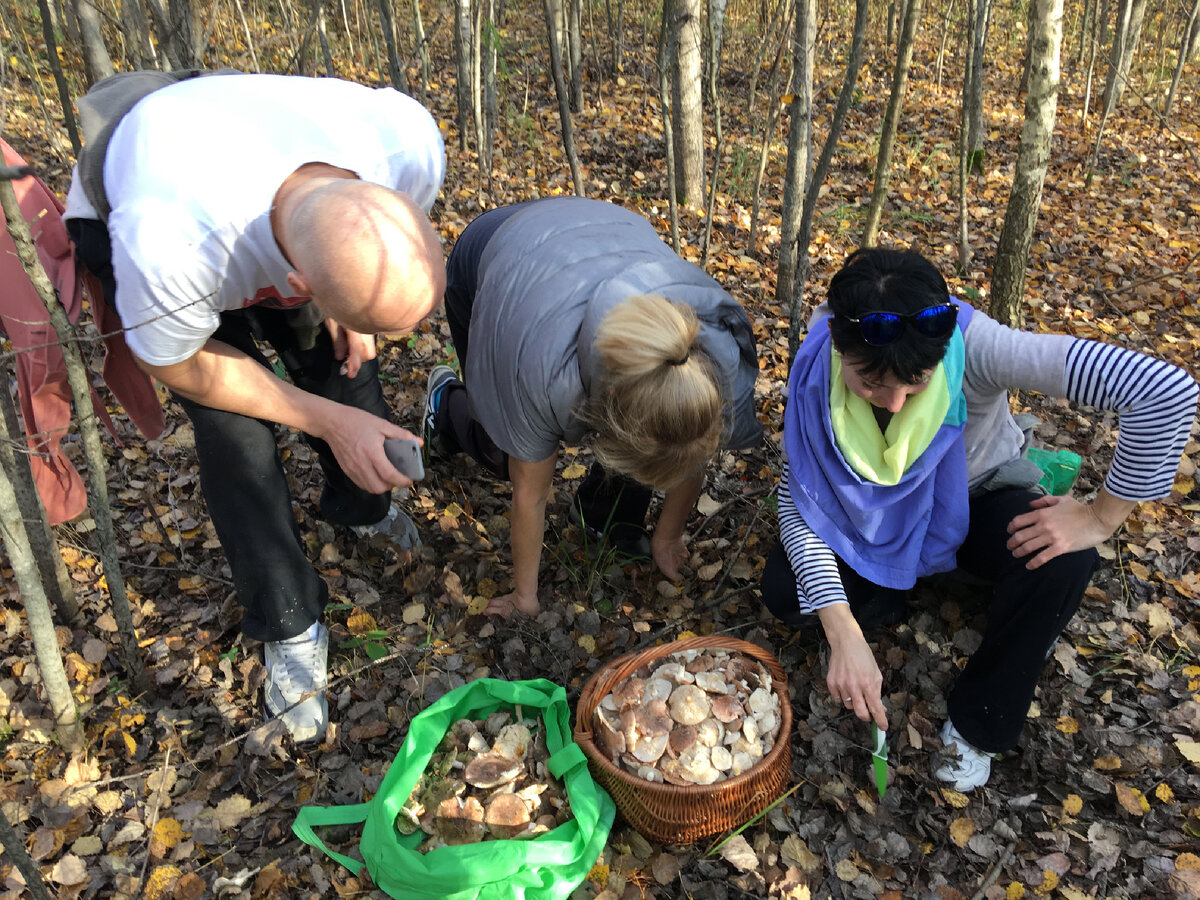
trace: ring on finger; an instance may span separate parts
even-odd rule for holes
[[[847,697],[843,699],[843,703],[847,704],[851,704],[853,701],[853,697]]]

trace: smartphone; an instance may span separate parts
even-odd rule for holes
[[[415,482],[425,475],[420,442],[414,439],[385,439],[384,448],[388,459],[396,469]]]

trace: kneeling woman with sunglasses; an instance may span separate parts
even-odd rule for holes
[[[868,248],[852,254],[834,278],[792,366],[784,432],[785,460],[779,492],[780,546],[768,559],[762,583],[764,601],[778,617],[795,626],[815,612],[831,646],[827,683],[830,693],[861,719],[886,727],[881,673],[863,632],[903,618],[906,593],[920,577],[959,568],[993,585],[986,632],[948,698],[948,719],[942,729],[946,760],[933,774],[963,791],[987,783],[993,756],[1016,746],[1044,661],[1079,605],[1098,559],[1095,547],[1109,538],[1139,501],[1167,496],[1195,414],[1198,385],[1184,370],[1126,349],[1062,335],[1036,335],[1008,328],[949,296],[944,280],[931,263],[915,252]],[[1028,438],[1009,411],[1008,390],[1032,390],[1121,414],[1118,446],[1104,485],[1090,503],[1039,492],[1040,469],[1023,456]]]

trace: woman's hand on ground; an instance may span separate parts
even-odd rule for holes
[[[657,567],[668,579],[675,580],[681,578],[680,567],[688,558],[688,551],[682,536],[674,537],[663,537],[661,529],[656,529],[651,538],[651,549],[653,559]]]
[[[1043,496],[1030,503],[1030,512],[1015,516],[1008,526],[1009,539],[1005,545],[1017,559],[1031,557],[1026,563],[1026,569],[1034,570],[1060,555],[1099,546],[1113,534],[1136,504],[1112,496],[1102,489],[1092,504],[1085,504],[1069,496]]]
[[[540,605],[537,597],[524,597],[515,592],[492,598],[484,611],[487,615],[497,615],[503,617],[509,617],[515,612],[530,616],[536,616],[540,609]]]
[[[864,637],[847,603],[837,603],[819,610],[818,614],[830,645],[831,654],[826,679],[828,688],[835,701],[850,709],[862,721],[873,721],[882,729],[887,729],[887,715],[881,699],[882,675],[870,647]]]

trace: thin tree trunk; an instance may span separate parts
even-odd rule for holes
[[[381,27],[386,49],[390,81],[394,89],[407,93],[407,87],[406,78],[399,58],[396,41],[395,25],[391,7],[391,0],[377,0],[377,7],[380,15]]]
[[[773,68],[769,95],[771,103],[767,125],[763,132],[760,147],[758,164],[752,190],[752,208],[748,242],[748,256],[758,259],[757,237],[760,214],[762,193],[761,188],[769,155],[769,151],[782,109],[782,104],[779,90],[778,69]],[[789,68],[784,78],[791,78]],[[784,45],[779,44],[780,56]]]
[[[581,23],[582,17],[581,0],[568,0],[567,32],[570,79],[570,107],[573,112],[580,112],[583,108],[583,94],[581,32]]]
[[[419,98],[422,105],[426,105],[429,79],[429,67],[430,63],[428,47],[428,40],[424,29],[422,15],[420,7],[420,0],[412,0],[414,37],[416,41],[420,62],[420,94]]]
[[[967,45],[968,51],[965,55],[960,108],[960,126],[958,144],[958,187],[959,191],[958,242],[958,256],[959,274],[965,274],[969,268],[972,254],[969,236],[968,188],[970,168],[970,86],[972,82],[971,70],[973,55],[969,49],[974,43],[975,20],[972,0],[967,0],[966,9]]]
[[[803,297],[809,269],[808,244],[820,190],[835,151],[855,91],[857,75],[861,65],[862,51],[868,19],[869,0],[856,0],[856,15],[843,83],[822,151],[806,190],[797,243],[798,248],[796,270],[793,280],[789,324],[789,357],[793,357],[799,348],[804,318],[800,313],[803,308]],[[909,0],[911,4],[920,0]]]
[[[700,0],[675,0],[676,19],[672,30],[675,37],[671,74],[673,118],[676,162],[677,189],[684,202],[701,203],[705,195],[703,112],[701,10]]]
[[[707,0],[706,35],[705,45],[709,76],[706,82],[709,104],[715,104],[717,100],[720,64],[722,55],[724,22],[728,0]]]
[[[101,15],[92,0],[73,0],[73,8],[81,27],[82,51],[85,77],[89,86],[113,74],[115,70],[103,38],[101,27]]]
[[[10,183],[0,183],[0,201],[21,262],[48,311],[50,320],[61,344],[68,379],[72,392],[87,464],[89,508],[94,522],[98,552],[122,643],[123,660],[137,691],[148,691],[150,687],[142,660],[117,554],[111,507],[105,477],[105,463],[92,402],[90,381],[78,347],[73,340],[72,328],[48,278],[38,259],[28,226],[22,216]]]
[[[121,21],[126,43],[126,55],[131,69],[147,69],[156,68],[158,59],[151,38],[148,18],[140,0],[123,0],[120,5]]]
[[[21,874],[32,900],[53,900],[43,880],[39,869],[29,856],[24,843],[1,809],[0,812],[0,845]]]
[[[247,48],[251,58],[252,67],[255,72],[260,71],[260,69],[255,47],[241,1],[242,0],[234,0],[236,10],[242,27]],[[352,48],[350,53],[353,55]]]
[[[883,207],[886,201],[890,179],[890,170],[899,120],[902,112],[908,74],[911,62],[916,33],[922,9],[922,0],[908,0],[896,61],[894,68],[890,95],[883,122],[871,201],[867,214],[862,242],[863,246],[874,246],[877,240]]]
[[[346,37],[349,55],[351,59],[356,59],[354,48],[353,35],[350,24],[345,0],[339,0],[339,5],[342,17],[343,27]]]
[[[1086,131],[1087,122],[1090,111],[1090,100],[1092,89],[1095,63],[1098,47],[1098,35],[1100,15],[1095,15],[1093,21],[1090,36],[1089,56],[1085,83],[1084,98],[1081,111],[1080,122],[1081,131]],[[1107,7],[1101,7],[1102,11]]]
[[[14,437],[14,441],[0,443],[0,467],[12,486],[25,525],[31,551],[39,569],[40,581],[46,595],[58,613],[60,620],[66,623],[79,624],[79,610],[72,582],[61,557],[54,534],[41,501],[31,472],[27,453],[18,451],[19,442]],[[11,395],[6,388],[0,388],[0,406],[4,420],[3,426],[7,435],[18,436],[22,431]]]
[[[983,174],[984,143],[983,108],[983,67],[991,4],[991,0],[974,0],[968,4],[968,14],[973,16],[973,24],[968,30],[969,37],[968,48],[970,59],[969,80],[965,95],[968,113],[968,136],[967,140],[969,172]]]
[[[1035,29],[1028,37],[1033,44],[1030,83],[1025,106],[1025,117],[1010,196],[998,244],[992,280],[991,316],[1001,322],[1019,328],[1022,317],[1022,299],[1027,269],[1053,137],[1060,77],[1063,0],[1031,0],[1036,4]]]
[[[810,167],[813,60],[815,36],[815,0],[798,0],[795,20],[794,61],[793,68],[787,157],[782,205],[782,219],[775,301],[787,308],[793,296],[792,287],[798,252],[797,240]]]
[[[62,108],[64,124],[76,159],[82,147],[73,109],[71,93],[64,74],[58,52],[48,0],[38,0],[42,23],[43,35],[45,41],[47,59],[57,87]]]
[[[573,140],[571,116],[567,88],[563,78],[561,55],[556,30],[557,11],[556,6],[558,0],[543,0],[543,4],[548,34],[551,68],[559,109],[564,148],[568,161],[576,196],[585,196],[579,163]]]
[[[481,94],[483,127],[481,134],[480,159],[487,172],[490,192],[493,169],[493,146],[496,117],[496,74],[498,25],[494,0],[483,0],[485,20],[487,27],[483,44],[481,66]]]
[[[460,141],[460,150],[466,151],[468,145],[467,137],[471,107],[471,32],[471,0],[454,0],[454,33],[457,109],[456,118]]]
[[[673,0],[663,0],[657,55],[660,99],[664,144],[664,156],[666,163],[666,188],[668,200],[670,227],[672,245],[677,255],[681,250],[674,151],[670,83],[668,72],[670,47],[674,44],[673,25],[675,20]]]
[[[942,84],[943,62],[950,32],[950,20],[952,15],[956,0],[947,0],[945,10],[943,17],[943,31],[936,64],[936,86],[939,92]]]
[[[171,34],[176,46],[176,52],[181,68],[195,68],[197,61],[197,49],[194,42],[194,35],[191,0],[168,0],[168,10]]]
[[[785,0],[780,0],[771,16],[769,26],[763,34],[752,71],[748,95],[747,108],[752,137],[756,132],[755,102],[759,77],[763,63],[770,48],[774,44],[775,50],[772,74],[778,68],[782,46],[785,41],[794,9],[794,4]],[[780,28],[780,18],[786,15],[787,19]]]
[[[1167,97],[1165,101],[1162,115],[1165,123],[1170,117],[1176,92],[1181,76],[1184,65],[1189,55],[1193,29],[1194,25],[1200,17],[1200,0],[1194,0],[1188,17],[1183,25],[1176,63]]]

